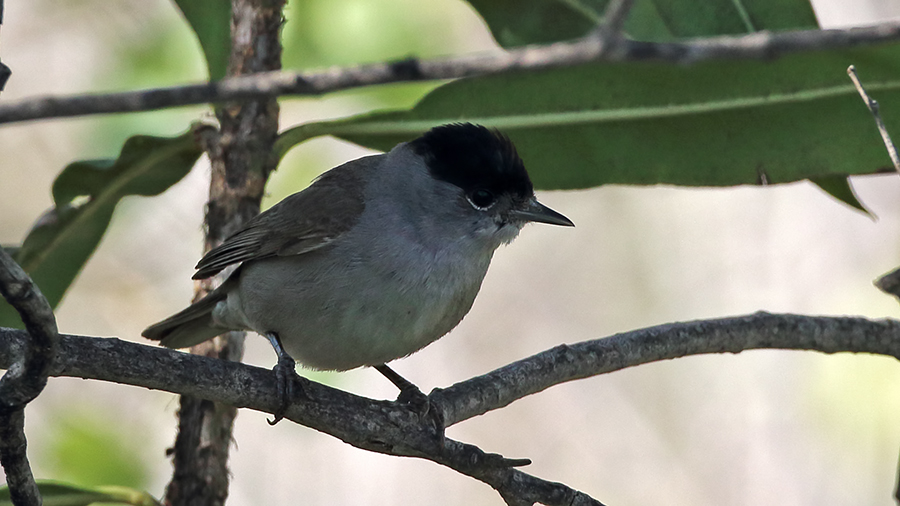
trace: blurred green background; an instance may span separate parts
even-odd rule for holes
[[[529,226],[512,246],[499,251],[473,311],[452,334],[396,366],[426,391],[478,374],[562,342],[575,342],[669,321],[740,314],[759,310],[899,317],[897,302],[879,293],[869,281],[900,264],[900,183],[895,175],[854,179],[857,192],[879,218],[875,221],[836,203],[807,183],[781,187],[704,190],[612,187],[541,195],[541,199],[577,222],[574,231]],[[758,350],[736,356],[704,356],[651,365],[558,387],[449,429],[449,435],[513,457],[531,457],[531,473],[584,490],[607,504],[890,504],[900,446],[900,367],[888,358]],[[0,38],[0,55],[14,74],[0,100],[12,101],[26,96],[153,87],[203,80],[205,72],[196,40],[168,0],[8,2]],[[99,250],[58,309],[61,331],[140,340],[140,329],[182,307],[190,299],[192,267],[201,253],[202,217],[209,167],[201,162],[187,178],[159,198],[125,198]],[[230,504],[500,504],[500,499],[486,486],[429,463],[367,454],[305,428],[283,424],[270,428],[259,413],[241,412],[236,425]],[[55,379],[26,413],[30,456],[38,477],[71,481],[81,485],[125,484],[161,495],[171,469],[164,452],[174,439],[176,399],[167,393],[72,379]],[[456,0],[312,0],[287,4],[284,67],[307,68],[495,49],[484,23],[466,3]],[[0,244],[17,243],[51,202],[49,189],[55,175],[71,160],[114,156],[125,139],[136,134],[175,135],[209,110],[204,106],[167,111],[19,124],[0,127]],[[415,103],[433,85],[415,84],[282,101],[282,126]],[[292,151],[269,184],[266,206],[304,187],[319,172],[369,151],[334,139],[320,137]],[[887,0],[848,4],[822,1],[814,4],[823,25],[844,26],[900,16],[900,7]],[[393,398],[393,387],[370,370],[316,377],[362,395]],[[275,360],[263,339],[249,338],[246,361],[269,368]]]

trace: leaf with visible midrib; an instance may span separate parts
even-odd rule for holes
[[[838,198],[862,210],[844,178],[849,174],[873,174],[889,164],[873,125],[844,72],[851,61],[865,67],[866,82],[887,106],[900,106],[900,79],[897,74],[900,50],[895,44],[851,50],[794,54],[775,61],[709,61],[689,66],[657,62],[598,63],[569,68],[519,72],[457,80],[434,90],[411,110],[378,112],[335,121],[307,124],[282,132],[275,146],[279,157],[297,143],[314,136],[329,134],[383,151],[436,125],[466,120],[500,128],[515,141],[536,186],[542,189],[575,189],[607,184],[714,186],[788,182],[811,179]],[[763,0],[747,5],[741,0],[715,0],[700,7],[685,0],[661,2],[637,1],[628,22],[644,27],[646,38],[718,34],[758,29],[815,27],[815,19],[808,2]],[[529,0],[544,5],[557,5],[549,0]],[[606,2],[590,3],[597,9],[605,8]],[[512,10],[508,22],[514,22],[518,14]],[[499,2],[491,8],[500,9],[507,3]]]
[[[190,170],[202,152],[195,141],[193,132],[189,131],[181,136],[170,138],[143,136],[133,136],[126,141],[118,158],[101,160],[75,162],[66,167],[53,184],[54,207],[39,218],[15,255],[16,260],[37,284],[50,304],[55,307],[98,245],[109,224],[115,207],[122,198],[129,195],[156,196],[183,178]],[[6,302],[0,302],[0,326],[21,327],[21,323],[15,311]]]
[[[877,96],[884,110],[900,110],[900,44],[849,50],[795,54],[772,62],[749,61],[710,61],[688,67],[652,62],[600,64],[525,73],[512,73],[452,82],[433,91],[411,110],[372,113],[343,120],[302,125],[283,133],[276,144],[281,153],[297,142],[316,135],[330,134],[371,148],[385,150],[413,138],[433,126],[456,121],[469,121],[500,128],[514,140],[538,189],[576,189],[608,184],[714,186],[789,182],[818,177],[876,173],[890,164],[871,117],[846,77],[845,68],[853,61],[864,76],[869,91]],[[898,129],[898,114],[886,118],[889,128]]]

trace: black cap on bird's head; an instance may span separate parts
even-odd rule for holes
[[[541,204],[534,197],[533,186],[523,162],[510,139],[497,130],[469,123],[453,123],[433,128],[420,137],[410,142],[411,149],[424,159],[431,175],[436,179],[448,182],[462,189],[473,206],[486,211],[499,195],[508,194],[517,205],[509,214],[523,222],[534,221],[567,226],[573,225],[570,220]]]
[[[511,141],[497,130],[491,130],[483,126],[466,123],[454,123],[433,128],[420,137],[411,142],[414,151],[424,158],[433,177],[454,184],[467,192],[479,189],[489,190],[495,194],[508,193],[518,199],[527,199],[533,195],[533,187],[523,163]]]

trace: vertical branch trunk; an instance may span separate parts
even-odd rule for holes
[[[266,180],[275,163],[269,155],[277,133],[279,108],[275,98],[237,104],[225,104],[216,111],[220,126],[219,130],[208,128],[199,133],[211,161],[212,173],[206,221],[206,251],[218,245],[258,212]],[[166,491],[165,503],[174,506],[211,506],[224,504],[228,494],[228,474],[227,461],[236,409],[189,396],[183,396],[180,401],[178,434],[172,451],[174,472]],[[233,76],[281,68],[280,30],[284,0],[232,0],[232,50],[227,75]],[[236,361],[242,359],[244,332],[230,332],[192,348],[192,353]],[[195,297],[200,298],[212,288],[212,282],[203,282]]]

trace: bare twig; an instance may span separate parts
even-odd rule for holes
[[[880,110],[878,102],[869,96],[861,82],[858,76],[854,65],[850,65],[847,70],[849,76],[873,117],[884,144],[893,163],[895,170],[900,171],[900,157],[880,114]],[[900,297],[900,268],[879,278],[875,283],[877,287],[886,293]],[[898,464],[897,479],[897,483],[895,488],[894,497],[900,505],[900,464]]]
[[[850,65],[847,70],[849,76],[873,117],[879,132],[894,166],[897,171],[900,172],[900,157],[880,114],[878,102],[870,97],[865,90],[856,72],[855,65]]]
[[[595,61],[621,61],[654,60],[683,64],[715,59],[769,59],[795,52],[843,48],[884,43],[900,39],[900,23],[894,22],[868,27],[839,30],[804,30],[773,33],[764,31],[742,36],[723,36],[668,43],[649,43],[620,38],[605,42],[596,34],[574,42],[529,46],[513,50],[424,60],[414,59],[308,72],[263,72],[215,82],[119,93],[82,95],[63,97],[38,97],[0,105],[0,124],[40,119],[120,112],[146,111],[180,106],[256,99],[284,95],[313,96],[348,89],[389,83],[482,76],[517,70],[535,70],[573,66]]]
[[[633,6],[635,0],[611,0],[606,9],[603,16],[603,22],[598,28],[601,39],[605,41],[611,41],[622,38],[624,25]]]
[[[24,429],[24,406],[38,396],[46,384],[58,341],[56,322],[50,305],[30,278],[4,249],[0,247],[0,295],[17,310],[27,330],[26,336],[13,351],[16,359],[3,367],[9,370],[0,379],[0,461],[6,475],[12,501],[16,506],[41,505],[41,498],[27,459]]]
[[[842,317],[816,317],[759,313],[747,316],[662,325],[577,344],[557,347],[481,376],[431,393],[432,405],[441,410],[448,425],[503,407],[518,399],[560,383],[651,362],[705,353],[737,353],[744,350],[767,348],[816,350],[824,353],[859,352],[900,357],[900,321]],[[546,504],[590,503],[588,498],[564,486],[553,484],[496,463],[500,456],[480,456],[480,450],[449,439],[437,448],[433,432],[406,406],[391,402],[370,400],[311,382],[304,389],[305,397],[297,396],[285,416],[298,423],[326,433],[360,448],[385,454],[426,458],[492,485],[511,504],[526,504],[534,500]],[[111,339],[64,336],[51,374],[105,380],[192,395],[222,403],[273,413],[281,405],[270,370]],[[24,332],[0,328],[0,368],[10,363],[13,348],[25,339]],[[465,467],[473,458],[483,466]]]
[[[444,410],[443,414],[447,426],[505,406],[516,400],[560,383],[606,373],[641,364],[705,353],[738,353],[745,350],[767,348],[813,350],[827,353],[846,352],[876,353],[900,358],[900,341],[891,341],[900,338],[900,322],[892,320],[874,321],[859,318],[780,315],[761,312],[753,315],[721,319],[667,324],[619,334],[608,338],[560,346],[442,390],[433,391],[431,395]]]

